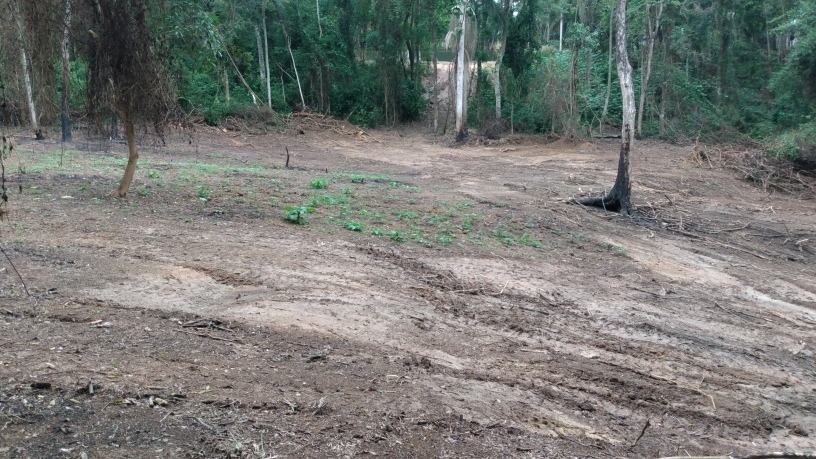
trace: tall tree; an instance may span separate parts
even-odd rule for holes
[[[622,131],[622,137],[617,175],[614,186],[605,196],[579,200],[581,204],[599,207],[628,215],[632,214],[631,195],[630,166],[630,154],[634,139],[635,105],[632,72],[632,68],[629,62],[627,46],[626,14],[627,0],[620,0],[615,13],[615,20],[617,28],[616,37],[616,59],[621,88],[623,116]]]
[[[71,92],[70,71],[70,54],[69,50],[70,40],[70,32],[72,17],[72,0],[65,0],[63,33],[61,45],[62,69],[62,88],[61,119],[62,141],[69,143],[72,141],[72,133],[70,111],[70,96]]]
[[[26,35],[27,26],[24,23],[24,18],[19,4],[19,0],[12,0],[11,2],[21,57],[21,66],[29,111],[31,126],[36,136],[39,140],[43,137],[42,132],[39,127],[39,121],[33,91],[32,71],[28,41]]]
[[[154,39],[148,28],[147,8],[149,0],[85,0],[90,12],[87,42],[89,66],[89,109],[95,117],[108,110],[114,110],[122,120],[128,147],[128,161],[117,192],[119,197],[126,197],[135,172],[139,155],[134,125],[141,120],[151,122],[161,137],[166,123],[171,119],[174,104],[169,81],[155,52]]]
[[[495,113],[497,120],[502,118],[501,109],[502,105],[501,88],[501,71],[509,30],[509,26],[511,10],[511,0],[503,0],[501,23],[501,29],[499,33],[499,40],[498,49],[496,55],[494,74]]]
[[[644,1],[645,10],[644,17],[646,40],[644,63],[644,67],[641,71],[641,87],[638,111],[636,132],[639,138],[642,133],[642,127],[645,103],[648,92],[648,88],[649,80],[651,75],[655,44],[660,26],[660,23],[664,8],[664,0],[658,0],[653,10],[649,0]]]

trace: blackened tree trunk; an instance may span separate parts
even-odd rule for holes
[[[617,28],[616,39],[616,59],[622,94],[623,106],[622,141],[619,158],[617,177],[614,186],[606,196],[587,198],[577,201],[582,204],[592,206],[601,207],[609,211],[620,212],[627,215],[632,214],[630,171],[630,155],[634,136],[633,129],[635,118],[635,106],[632,70],[628,57],[626,34],[626,8],[627,0],[620,0],[615,16]]]

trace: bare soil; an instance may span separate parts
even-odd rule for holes
[[[633,200],[639,211],[633,219],[569,203],[572,195],[602,190],[614,183],[618,142],[573,143],[526,136],[456,147],[415,130],[363,132],[329,120],[297,119],[283,132],[258,136],[208,129],[168,139],[168,147],[145,143],[131,198],[121,200],[110,196],[124,167],[124,144],[82,140],[63,152],[59,143],[14,137],[17,148],[7,164],[10,213],[0,227],[0,242],[27,285],[29,297],[7,259],[0,263],[0,458],[294,457],[639,457],[816,450],[816,202],[795,195],[766,193],[731,170],[700,167],[690,146],[638,142],[633,153]],[[285,220],[301,207],[302,226]],[[290,152],[290,169],[283,168],[286,146]]]

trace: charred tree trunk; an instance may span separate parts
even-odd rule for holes
[[[129,152],[128,161],[122,178],[117,193],[120,198],[126,197],[137,167],[138,155],[135,132],[132,116],[128,111],[123,111],[123,123]]]
[[[630,171],[630,154],[634,136],[633,129],[635,118],[635,105],[631,66],[628,57],[626,37],[626,8],[627,0],[620,0],[618,7],[615,14],[617,28],[616,41],[616,58],[622,93],[623,107],[622,141],[617,176],[614,187],[604,197],[593,197],[577,200],[581,204],[603,208],[609,211],[620,212],[627,215],[632,214]]]

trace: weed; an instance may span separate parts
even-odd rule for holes
[[[197,195],[200,200],[201,200],[205,202],[209,201],[212,197],[213,193],[211,189],[206,185],[202,185],[198,187]]]
[[[405,234],[398,230],[392,230],[387,233],[388,236],[392,241],[400,243],[405,241],[406,239]]]
[[[389,182],[389,187],[392,188],[398,188],[401,186],[400,182],[396,181],[393,181]]]
[[[318,196],[314,196],[308,200],[306,205],[311,207],[326,206],[333,206],[341,204],[347,204],[349,201],[347,197],[339,195],[335,196],[327,195],[322,195]]]
[[[454,205],[455,209],[460,210],[464,210],[472,208],[474,205],[474,203],[469,201],[462,201],[455,204]]]
[[[437,225],[444,222],[448,221],[448,216],[446,215],[431,215],[433,216],[428,216],[423,219],[424,223],[428,225]]]
[[[351,231],[359,232],[363,231],[364,227],[364,224],[356,220],[348,220],[343,223],[343,227]]]
[[[359,212],[359,215],[362,216],[367,216],[369,213],[369,211],[365,209],[361,209]]]
[[[149,170],[146,175],[147,175],[148,178],[153,179],[159,179],[160,177],[159,173],[155,170]]]
[[[615,256],[628,257],[628,254],[625,248],[623,247],[617,247],[614,251],[613,253]]]
[[[341,192],[346,195],[350,195],[354,194],[355,190],[353,187],[346,187],[342,188]]]
[[[381,237],[385,236],[385,234],[381,229],[377,228],[376,228],[371,231],[371,235],[377,237]]]
[[[150,196],[150,192],[149,189],[143,187],[143,188],[138,189],[137,194],[141,197],[145,198]]]
[[[438,233],[434,235],[434,240],[438,243],[444,246],[446,246],[450,245],[453,241],[453,236],[447,233]]]
[[[325,189],[327,186],[327,182],[325,178],[315,178],[310,181],[309,184],[310,187],[316,189]]]
[[[395,211],[394,214],[398,219],[403,220],[410,220],[415,219],[419,216],[416,212],[408,211]]]
[[[476,221],[476,216],[474,215],[468,215],[463,218],[463,220],[461,226],[462,231],[465,233],[469,233],[471,232]]]
[[[513,245],[515,242],[515,240],[505,227],[502,224],[492,230],[492,235],[497,238],[502,242],[507,245]]]
[[[315,208],[311,207],[303,206],[288,206],[284,208],[285,212],[285,220],[291,223],[295,224],[302,225],[306,224],[305,216],[309,213],[315,212]]]
[[[543,244],[528,233],[524,233],[518,238],[517,242],[521,245],[524,245],[538,249],[543,248]]]

